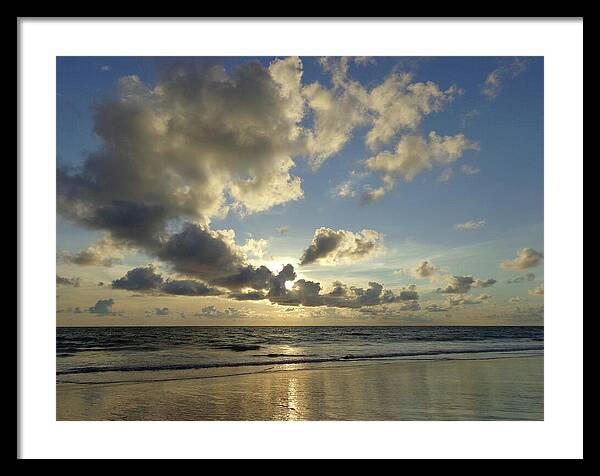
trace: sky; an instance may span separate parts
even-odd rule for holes
[[[158,57],[57,57],[57,325],[543,325],[543,57]]]

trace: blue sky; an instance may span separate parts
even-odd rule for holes
[[[409,58],[378,57],[361,61],[347,60],[343,86],[336,85],[333,71],[342,71],[340,60],[305,57],[301,59],[301,89],[315,82],[341,97],[354,85],[361,91],[372,91],[393,74],[410,74],[410,84],[432,84],[449,99],[434,111],[423,112],[414,126],[396,128],[391,139],[374,150],[365,143],[373,123],[366,120],[351,128],[340,150],[329,154],[318,168],[311,167],[310,147],[291,156],[294,164],[288,173],[301,179],[302,199],[284,200],[257,212],[230,210],[226,215],[210,215],[210,230],[234,230],[236,243],[240,246],[248,239],[265,240],[263,256],[246,256],[246,264],[257,267],[264,263],[273,270],[292,259],[299,278],[320,283],[324,294],[336,280],[365,289],[370,281],[380,283],[387,289],[397,290],[415,284],[420,298],[408,312],[404,303],[372,304],[361,315],[382,306],[389,314],[365,323],[408,324],[412,318],[438,324],[542,323],[543,297],[529,292],[543,285],[543,260],[509,266],[501,264],[515,258],[520,250],[529,249],[543,255],[543,58],[469,57]],[[79,286],[59,286],[59,324],[116,323],[125,318],[139,324],[176,321],[176,317],[149,317],[148,312],[166,301],[177,316],[198,314],[198,323],[206,323],[198,310],[210,305],[247,311],[239,322],[254,323],[252,316],[273,316],[272,323],[282,323],[277,313],[285,305],[264,300],[250,303],[230,299],[226,289],[220,296],[166,297],[152,290],[143,300],[148,309],[131,304],[130,292],[109,285],[128,270],[152,264],[173,279],[190,278],[137,243],[119,242],[117,247],[132,248],[111,265],[81,264],[63,258],[65,251],[73,256],[112,232],[110,228],[90,225],[59,208],[57,235],[57,275],[79,280]],[[222,65],[228,78],[241,66],[257,60],[265,72],[277,58],[179,58],[61,57],[57,59],[57,159],[59,169],[67,167],[75,175],[90,153],[103,150],[109,138],[94,134],[94,108],[119,98],[119,78],[132,77],[150,91],[167,83],[174,69],[206,71]],[[366,160],[388,150],[390,154],[404,136],[427,137],[433,130],[439,137],[463,137],[478,146],[463,149],[443,165],[419,172],[411,181],[398,171],[392,187],[370,204],[361,203],[361,194],[381,186],[384,173],[368,168]],[[373,230],[382,235],[383,245],[378,252],[351,259],[330,255],[300,268],[297,261],[321,228],[350,231]],[[354,323],[358,308],[293,304],[288,313],[294,315],[293,323]],[[437,291],[453,275],[496,280],[494,285],[481,290],[469,289],[464,296],[487,295],[478,306],[454,304],[448,308],[449,295]],[[318,134],[314,112],[306,88],[299,93],[307,104],[297,127]],[[111,297],[116,304],[105,317],[84,312],[100,299]],[[436,279],[418,277],[410,270],[425,260],[438,270]],[[532,272],[536,278],[514,285],[505,282]],[[443,314],[424,311],[432,303],[447,309]],[[457,224],[481,222],[470,229],[456,229]],[[351,193],[339,197],[343,183]],[[192,276],[210,284],[212,277]],[[327,119],[344,122],[343,115]]]

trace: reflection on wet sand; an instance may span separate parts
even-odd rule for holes
[[[412,361],[378,363],[298,370],[269,371],[236,376],[159,382],[91,385],[57,384],[57,419],[64,420],[501,420],[543,420],[543,356],[532,357],[483,360]]]

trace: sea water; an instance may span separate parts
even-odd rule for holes
[[[143,381],[192,378],[197,375],[233,375],[280,368],[286,369],[307,368],[318,365],[346,365],[354,363],[399,360],[466,359],[482,359],[543,354],[543,327],[101,327],[57,328],[57,382],[88,383]]]

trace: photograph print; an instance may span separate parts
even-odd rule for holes
[[[544,420],[544,58],[503,56],[375,57],[138,57],[60,56],[56,58],[56,420],[188,420],[255,421]]]

